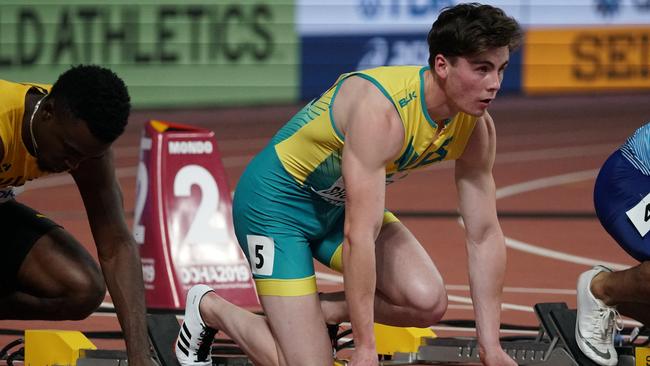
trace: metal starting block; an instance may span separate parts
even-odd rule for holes
[[[127,366],[128,364],[127,355],[125,351],[111,350],[82,350],[76,364],[78,366]]]
[[[501,346],[519,365],[526,366],[598,366],[579,350],[575,338],[576,311],[569,309],[565,303],[541,303],[535,305],[535,311],[540,323],[540,328],[536,339],[528,339],[501,341]],[[378,355],[385,360],[379,362],[381,366],[397,365],[479,364],[480,363],[476,338],[440,338],[424,336],[413,336],[403,332],[397,333],[390,329],[385,332],[376,335],[378,344],[419,344],[416,350],[405,352],[398,351],[391,353],[383,349]],[[619,358],[618,366],[650,366],[650,348],[629,346],[616,347]],[[337,360],[336,366],[342,366],[347,363],[343,360]]]
[[[568,309],[566,303],[541,303],[534,306],[540,325],[536,338],[501,340],[501,346],[520,366],[597,366],[578,349],[575,339],[576,310]],[[439,338],[429,329],[391,327],[375,324],[375,332],[378,355],[381,366],[406,365],[479,364],[477,338]],[[25,364],[31,366],[67,365],[90,366],[128,366],[126,352],[99,350],[80,332],[66,331],[36,331],[26,330],[25,335]],[[179,366],[174,353],[174,343],[180,327],[175,314],[149,314],[147,318],[148,328],[154,359],[162,366]],[[233,342],[228,340],[215,340],[212,346],[212,365],[217,366],[252,366],[253,364]],[[619,358],[618,366],[650,366],[650,348],[631,345],[616,347]],[[342,366],[348,363],[344,360],[334,360],[334,366]]]

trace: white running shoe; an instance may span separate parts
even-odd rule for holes
[[[175,352],[179,363],[183,366],[212,366],[211,351],[211,346],[217,330],[209,327],[204,323],[199,311],[199,305],[202,297],[213,289],[206,285],[195,285],[187,292],[185,315],[175,346]]]
[[[595,298],[590,289],[591,283],[594,277],[601,272],[611,272],[611,270],[603,266],[595,266],[594,268],[583,273],[579,277],[577,287],[577,315],[575,333],[577,343],[582,352],[597,364],[605,366],[613,366],[617,365],[618,361],[617,353],[614,346],[614,331],[623,329],[620,325],[620,316],[617,310],[613,307],[607,306],[600,300]]]

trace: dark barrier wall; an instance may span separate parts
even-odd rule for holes
[[[319,95],[335,82],[337,78],[341,73],[387,65],[427,65],[428,47],[425,34],[402,34],[400,35],[342,36],[341,35],[305,37],[301,37],[302,44],[301,91],[300,95],[304,99],[310,99]],[[511,59],[502,84],[502,91],[509,92],[517,92],[521,90],[521,50],[511,54]]]
[[[136,106],[171,106],[289,102],[297,99],[299,69],[298,62],[298,41],[295,30],[294,1],[266,0],[194,0],[190,2],[163,0],[134,2],[121,0],[101,0],[63,1],[35,0],[25,1],[5,0],[0,7],[0,78],[18,81],[53,82],[58,74],[71,65],[85,63],[96,63],[112,68],[127,81]]]

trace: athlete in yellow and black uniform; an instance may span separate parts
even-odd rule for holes
[[[29,124],[24,125],[25,105],[25,99],[28,93],[45,97],[51,87],[47,85],[28,84],[16,83],[0,80],[0,142],[2,146],[2,161],[0,165],[0,221],[4,227],[13,228],[13,234],[5,238],[3,245],[3,256],[6,260],[0,271],[0,280],[6,287],[15,282],[19,267],[35,241],[47,232],[58,225],[32,209],[15,201],[15,195],[27,181],[50,173],[39,169],[36,158],[28,150],[24,139],[31,140],[31,136],[29,132]]]
[[[332,112],[332,106],[342,83],[351,76],[361,77],[373,83],[394,106],[402,121],[404,132],[403,146],[397,157],[385,167],[387,184],[405,176],[409,171],[441,161],[456,159],[461,155],[472,132],[477,118],[461,112],[439,123],[430,118],[424,99],[424,73],[430,68],[415,66],[383,67],[342,75],[328,91],[305,107],[278,132],[267,147],[250,163],[237,186],[233,207],[236,231],[239,242],[251,262],[258,292],[263,295],[294,296],[317,292],[312,256],[332,268],[342,272],[341,256],[346,188],[342,178],[341,161],[345,138],[336,126]],[[383,224],[397,221],[394,215],[386,210]],[[270,241],[263,238],[272,238],[274,245],[268,247]]]
[[[246,168],[236,188],[233,205],[235,232],[250,262],[265,318],[241,309],[210,291],[206,285],[196,285],[188,293],[184,323],[175,351],[182,366],[209,366],[207,347],[215,329],[221,329],[241,347],[256,365],[324,366],[332,364],[332,352],[326,325],[350,320],[354,333],[355,348],[349,366],[377,366],[377,356],[373,327],[373,321],[389,325],[427,327],[442,319],[448,302],[443,278],[417,238],[385,208],[386,184],[398,180],[411,171],[445,160],[453,160],[459,209],[464,225],[470,286],[475,312],[481,359],[486,366],[516,366],[515,362],[499,347],[500,302],[505,270],[505,242],[496,214],[495,186],[492,171],[496,148],[494,121],[486,110],[499,90],[510,52],[522,39],[518,23],[493,6],[472,3],[454,6],[443,11],[433,25],[428,38],[429,66],[390,66],[344,74],[327,91],[296,114]],[[313,258],[343,273],[344,292],[317,294]],[[424,189],[437,190],[442,182],[434,181]]]
[[[0,167],[0,189],[4,190],[2,196],[8,199],[12,194],[8,188],[21,186],[28,181],[49,174],[49,172],[39,169],[36,157],[29,152],[23,139],[31,139],[31,131],[33,131],[33,118],[28,119],[26,127],[23,123],[25,115],[25,98],[28,93],[33,93],[44,98],[51,89],[51,85],[45,85],[18,83],[0,80],[0,99],[2,103],[0,107],[0,139],[3,149],[2,153],[3,158]],[[28,136],[23,136],[26,131]]]
[[[0,229],[2,233],[0,268],[0,319],[49,320],[79,320],[89,315],[104,301],[107,286],[124,332],[129,365],[152,365],[148,344],[145,320],[144,289],[137,246],[129,231],[124,217],[120,187],[114,172],[111,144],[123,133],[130,111],[130,98],[124,82],[110,70],[96,66],[80,65],[63,72],[52,86],[0,80]],[[82,197],[102,270],[81,244],[61,226],[16,200],[16,193],[27,181],[63,171],[71,175]]]

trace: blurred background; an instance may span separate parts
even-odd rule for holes
[[[428,53],[426,34],[441,9],[458,3],[450,0],[230,0],[147,0],[141,1],[111,0],[23,1],[3,0],[0,10],[0,74],[3,79],[50,82],[69,65],[95,63],[110,67],[126,80],[137,108],[161,107],[172,108],[292,103],[316,97],[343,72],[383,65],[406,64],[426,64]],[[513,55],[503,87],[504,92],[525,94],[638,90],[650,88],[650,0],[503,0],[484,2],[500,7],[519,21],[526,31],[524,46]]]

